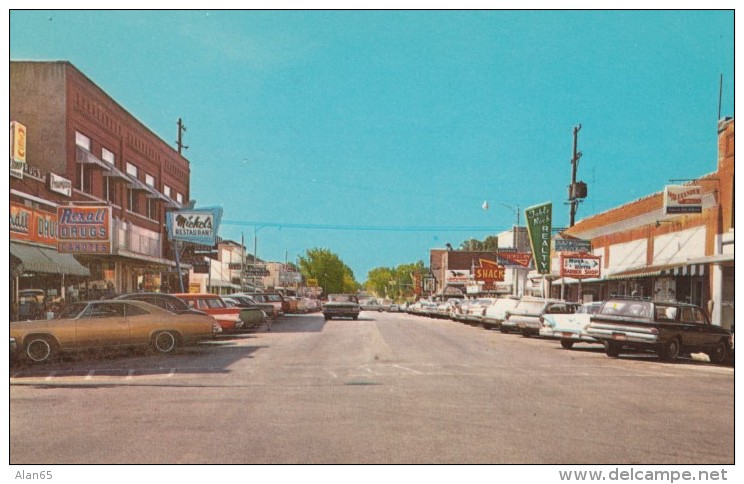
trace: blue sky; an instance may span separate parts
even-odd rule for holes
[[[178,117],[188,126],[184,140],[191,165],[191,195],[199,206],[222,205],[224,212],[220,236],[240,241],[242,234],[252,252],[255,231],[259,258],[294,261],[309,248],[322,247],[336,252],[362,283],[371,268],[428,260],[428,249],[501,232],[516,222],[515,210],[552,200],[554,226],[568,225],[567,191],[574,125],[581,124],[579,179],[588,183],[589,195],[578,211],[577,220],[660,190],[672,179],[695,178],[716,169],[719,80],[723,74],[722,116],[734,114],[734,11],[11,11],[10,16],[10,60],[68,60],[164,140],[174,146]],[[488,199],[490,210],[480,208]]]

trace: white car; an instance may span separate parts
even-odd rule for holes
[[[482,321],[483,327],[487,329],[499,328],[506,317],[506,311],[513,309],[516,306],[520,299],[515,296],[506,296],[495,300],[492,304],[486,307]]]
[[[471,302],[467,307],[463,314],[463,319],[465,322],[478,324],[482,321],[486,308],[492,304],[496,300],[493,298],[480,298]]]
[[[542,318],[542,326],[539,332],[540,336],[550,338],[559,339],[562,347],[566,349],[571,349],[575,343],[579,342],[592,343],[599,343],[597,340],[589,336],[587,332],[587,326],[589,325],[591,315],[597,313],[602,306],[603,302],[591,302],[583,304],[574,314],[544,314]]]

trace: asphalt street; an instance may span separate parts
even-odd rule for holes
[[[438,320],[404,314],[363,312],[359,320],[324,320],[321,314],[291,315],[274,324],[272,331],[223,337],[164,357],[141,351],[72,354],[44,366],[12,365],[10,377],[10,464],[170,464],[325,463],[640,464],[734,464],[734,369],[689,359],[667,364],[651,354],[624,355],[618,359],[607,357],[599,346],[584,345],[567,351],[554,341],[501,333],[446,320]]]

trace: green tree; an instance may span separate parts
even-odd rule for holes
[[[356,292],[358,285],[350,268],[344,264],[342,260],[334,253],[328,249],[322,248],[307,249],[305,256],[300,256],[298,260],[300,271],[306,279],[317,279],[319,284],[323,289],[323,294]]]
[[[498,250],[498,237],[494,236],[488,236],[482,241],[475,239],[470,239],[463,242],[460,247],[460,250],[467,251],[494,251]]]
[[[394,268],[382,267],[375,268],[368,272],[367,279],[365,283],[366,290],[380,297],[386,296],[397,301],[401,301],[413,297],[414,293],[412,274],[416,272],[424,273],[428,273],[428,269],[422,260],[415,263],[401,264]]]

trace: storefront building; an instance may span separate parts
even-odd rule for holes
[[[172,208],[180,208],[189,198],[190,167],[188,161],[135,118],[69,62],[36,62],[14,61],[10,63],[10,118],[26,128],[26,161],[23,173],[14,172],[11,165],[10,187],[11,219],[15,210],[31,210],[48,215],[50,224],[55,224],[56,235],[42,244],[47,251],[55,249],[56,264],[76,273],[66,275],[84,278],[67,287],[67,299],[96,297],[108,292],[157,291],[164,285],[178,286],[175,262],[166,252],[165,212]],[[79,216],[87,210],[100,214],[101,223],[95,230],[85,230]],[[29,267],[28,261],[14,255],[25,267]],[[19,237],[11,228],[13,243]],[[24,277],[19,277],[19,285],[25,287]]]
[[[708,310],[714,324],[729,328],[734,324],[734,119],[728,118],[719,122],[717,170],[694,180],[687,180],[648,196],[580,221],[560,236],[590,241],[593,255],[601,258],[601,277],[581,281],[558,275],[558,253],[553,256],[554,278],[550,295],[571,300],[602,300],[614,295],[648,297],[658,300],[675,300],[697,304]],[[687,205],[669,208],[682,197],[687,197]],[[669,172],[669,179],[675,179],[675,173]]]

